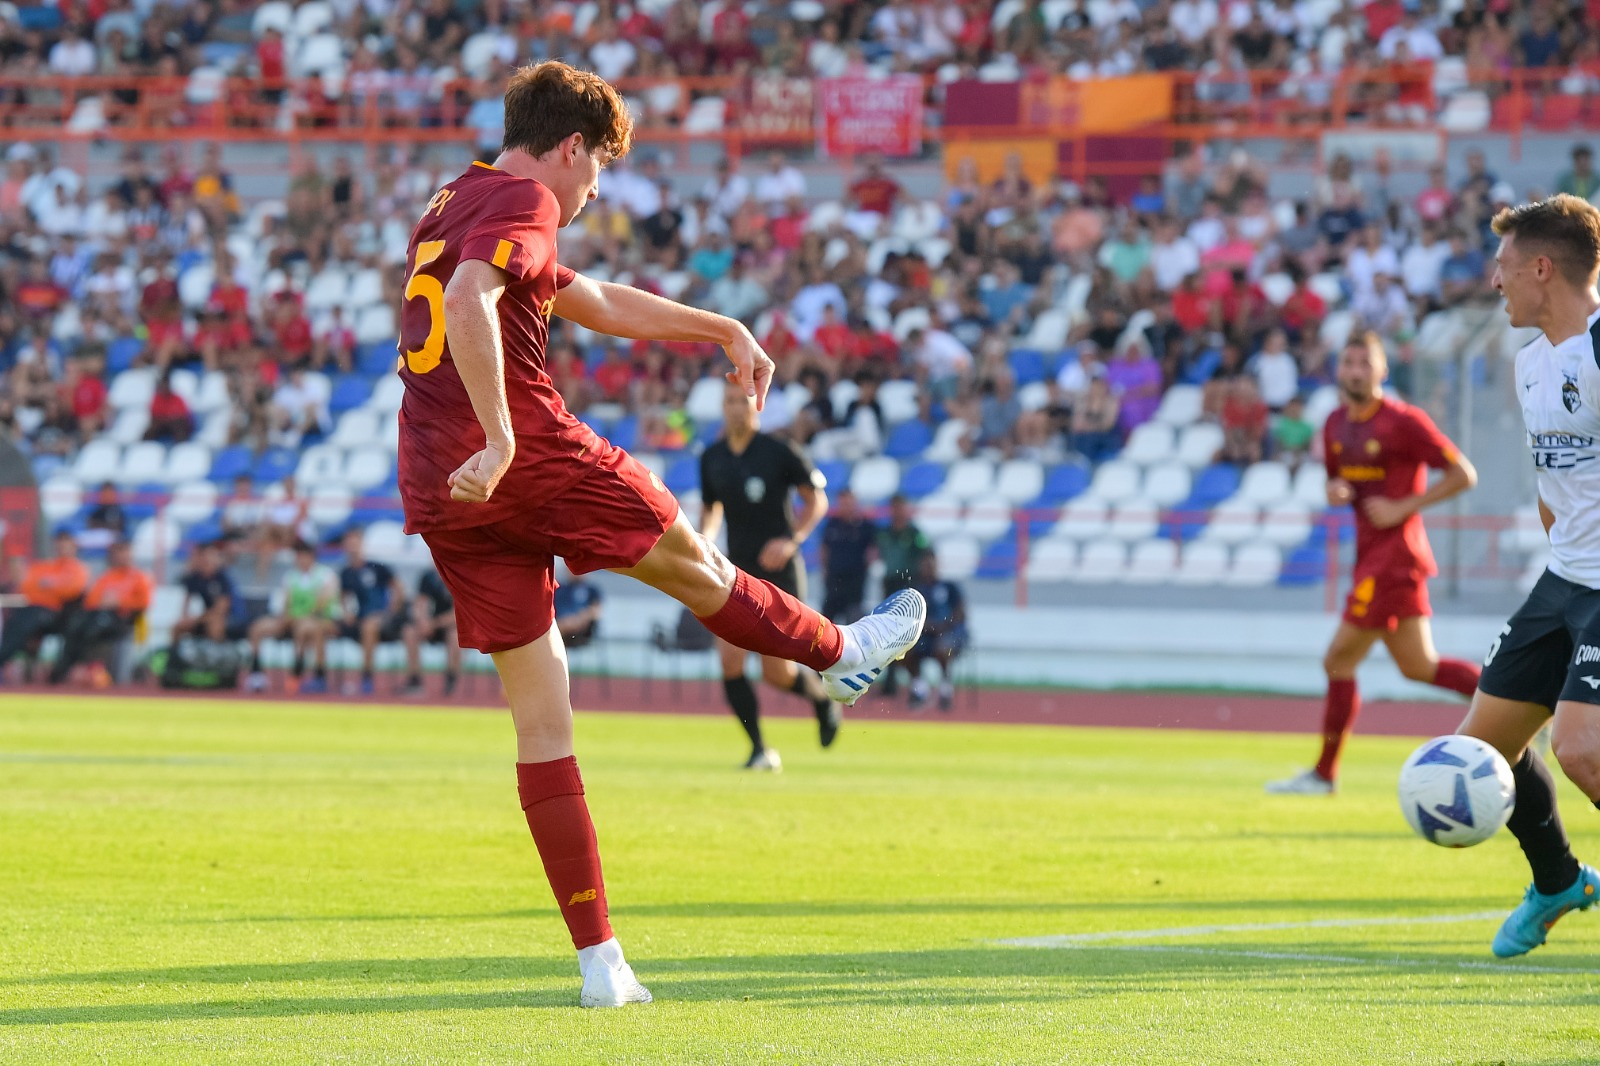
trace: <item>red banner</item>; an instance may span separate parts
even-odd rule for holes
[[[824,155],[835,156],[878,154],[889,156],[914,156],[921,152],[923,82],[917,75],[897,75],[879,79],[857,78],[826,79],[816,82],[818,148]]]
[[[741,127],[748,137],[757,140],[765,136],[780,141],[809,139],[815,107],[811,80],[764,72],[751,77],[747,104],[743,111]]]

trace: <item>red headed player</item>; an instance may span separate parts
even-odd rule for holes
[[[840,628],[795,598],[738,570],[687,523],[661,481],[626,453],[600,438],[568,412],[545,367],[551,316],[619,337],[719,344],[733,365],[728,375],[762,406],[775,366],[741,323],[620,285],[595,282],[557,264],[556,235],[597,193],[600,170],[631,147],[631,121],[617,92],[601,78],[549,61],[514,72],[506,89],[504,147],[493,166],[477,163],[434,195],[411,237],[399,344],[405,393],[400,415],[399,482],[409,530],[422,534],[455,601],[460,642],[492,655],[507,694],[518,741],[517,781],[522,807],[580,961],[583,1006],[617,1006],[651,999],[625,961],[610,927],[596,839],[575,760],[566,661],[554,619],[554,556],[562,556],[576,574],[605,568],[631,575],[684,603],[721,639],[756,653],[791,660],[818,670],[831,697],[848,704],[918,640],[926,608],[919,596],[897,593],[861,622]]]
[[[1328,682],[1321,754],[1316,767],[1266,787],[1273,793],[1330,794],[1335,791],[1339,758],[1359,710],[1356,669],[1380,638],[1405,677],[1472,697],[1478,683],[1479,666],[1465,661],[1439,658],[1432,641],[1426,580],[1438,572],[1419,512],[1471,488],[1476,482],[1476,470],[1421,410],[1383,394],[1388,359],[1377,335],[1366,333],[1350,338],[1340,355],[1336,374],[1344,406],[1330,415],[1323,430],[1329,506],[1354,505],[1357,539],[1353,582],[1343,617],[1323,660]],[[1442,469],[1443,475],[1429,488],[1427,469]]]

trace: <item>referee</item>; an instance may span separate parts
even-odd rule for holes
[[[800,598],[805,598],[805,568],[798,549],[828,511],[824,479],[796,444],[760,432],[755,402],[737,384],[729,383],[723,397],[723,435],[701,455],[702,534],[714,541],[726,516],[728,557],[736,566]],[[746,652],[719,640],[725,697],[750,740],[753,749],[745,769],[776,771],[782,769],[778,751],[766,747],[762,739],[758,696],[745,673]],[[814,704],[822,747],[831,746],[840,725],[842,708],[828,699],[819,675],[790,661],[762,656],[762,677],[771,685],[800,695]],[[791,489],[802,505],[797,515],[790,507]]]

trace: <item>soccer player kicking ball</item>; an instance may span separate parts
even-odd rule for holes
[[[1329,506],[1354,505],[1357,539],[1353,583],[1342,620],[1323,659],[1328,680],[1321,755],[1315,767],[1288,779],[1268,783],[1267,792],[1326,795],[1335,792],[1339,760],[1358,713],[1357,668],[1381,638],[1403,676],[1472,697],[1480,674],[1476,664],[1439,657],[1433,645],[1426,580],[1438,572],[1419,512],[1474,486],[1476,470],[1421,410],[1384,394],[1382,384],[1387,372],[1386,353],[1374,333],[1353,336],[1340,353],[1336,374],[1344,406],[1330,415],[1323,429]],[[1430,488],[1427,469],[1443,469],[1443,474]]]
[[[518,741],[518,786],[522,807],[579,958],[584,1007],[649,1002],[611,932],[596,840],[575,758],[566,659],[553,618],[554,556],[563,556],[575,574],[607,568],[637,578],[682,602],[719,638],[747,650],[800,663],[819,672],[829,696],[850,704],[918,639],[926,611],[921,596],[899,592],[851,627],[838,627],[789,594],[738,570],[690,527],[659,480],[628,454],[595,435],[567,410],[545,367],[551,315],[618,337],[721,344],[734,368],[728,374],[759,408],[764,402],[774,365],[741,323],[622,286],[595,282],[557,264],[556,233],[596,196],[600,170],[630,148],[631,122],[621,98],[604,80],[556,61],[515,71],[506,87],[504,148],[493,166],[476,164],[436,193],[410,238],[399,344],[405,393],[400,415],[399,478],[408,531],[422,534],[455,601],[460,642],[492,655],[508,698]]]
[[[1557,809],[1553,776],[1529,743],[1552,716],[1552,749],[1564,773],[1600,807],[1600,292],[1600,210],[1579,198],[1564,194],[1499,212],[1492,226],[1501,239],[1493,285],[1503,295],[1512,327],[1536,327],[1541,334],[1517,353],[1514,374],[1536,472],[1540,511],[1552,546],[1549,567],[1491,646],[1473,705],[1459,731],[1494,745],[1513,766],[1516,804],[1508,825],[1524,851],[1534,876],[1522,902],[1506,919],[1491,945],[1495,956],[1519,956],[1544,943],[1550,928],[1568,911],[1586,909],[1600,899],[1600,872],[1574,858]]]

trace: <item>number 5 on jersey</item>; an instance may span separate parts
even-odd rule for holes
[[[407,301],[418,298],[426,299],[428,306],[429,326],[427,335],[420,349],[404,351],[406,365],[414,374],[426,374],[436,368],[441,361],[445,340],[444,289],[440,279],[419,272],[442,255],[445,243],[442,239],[418,243],[413,269],[404,291],[404,297]]]

